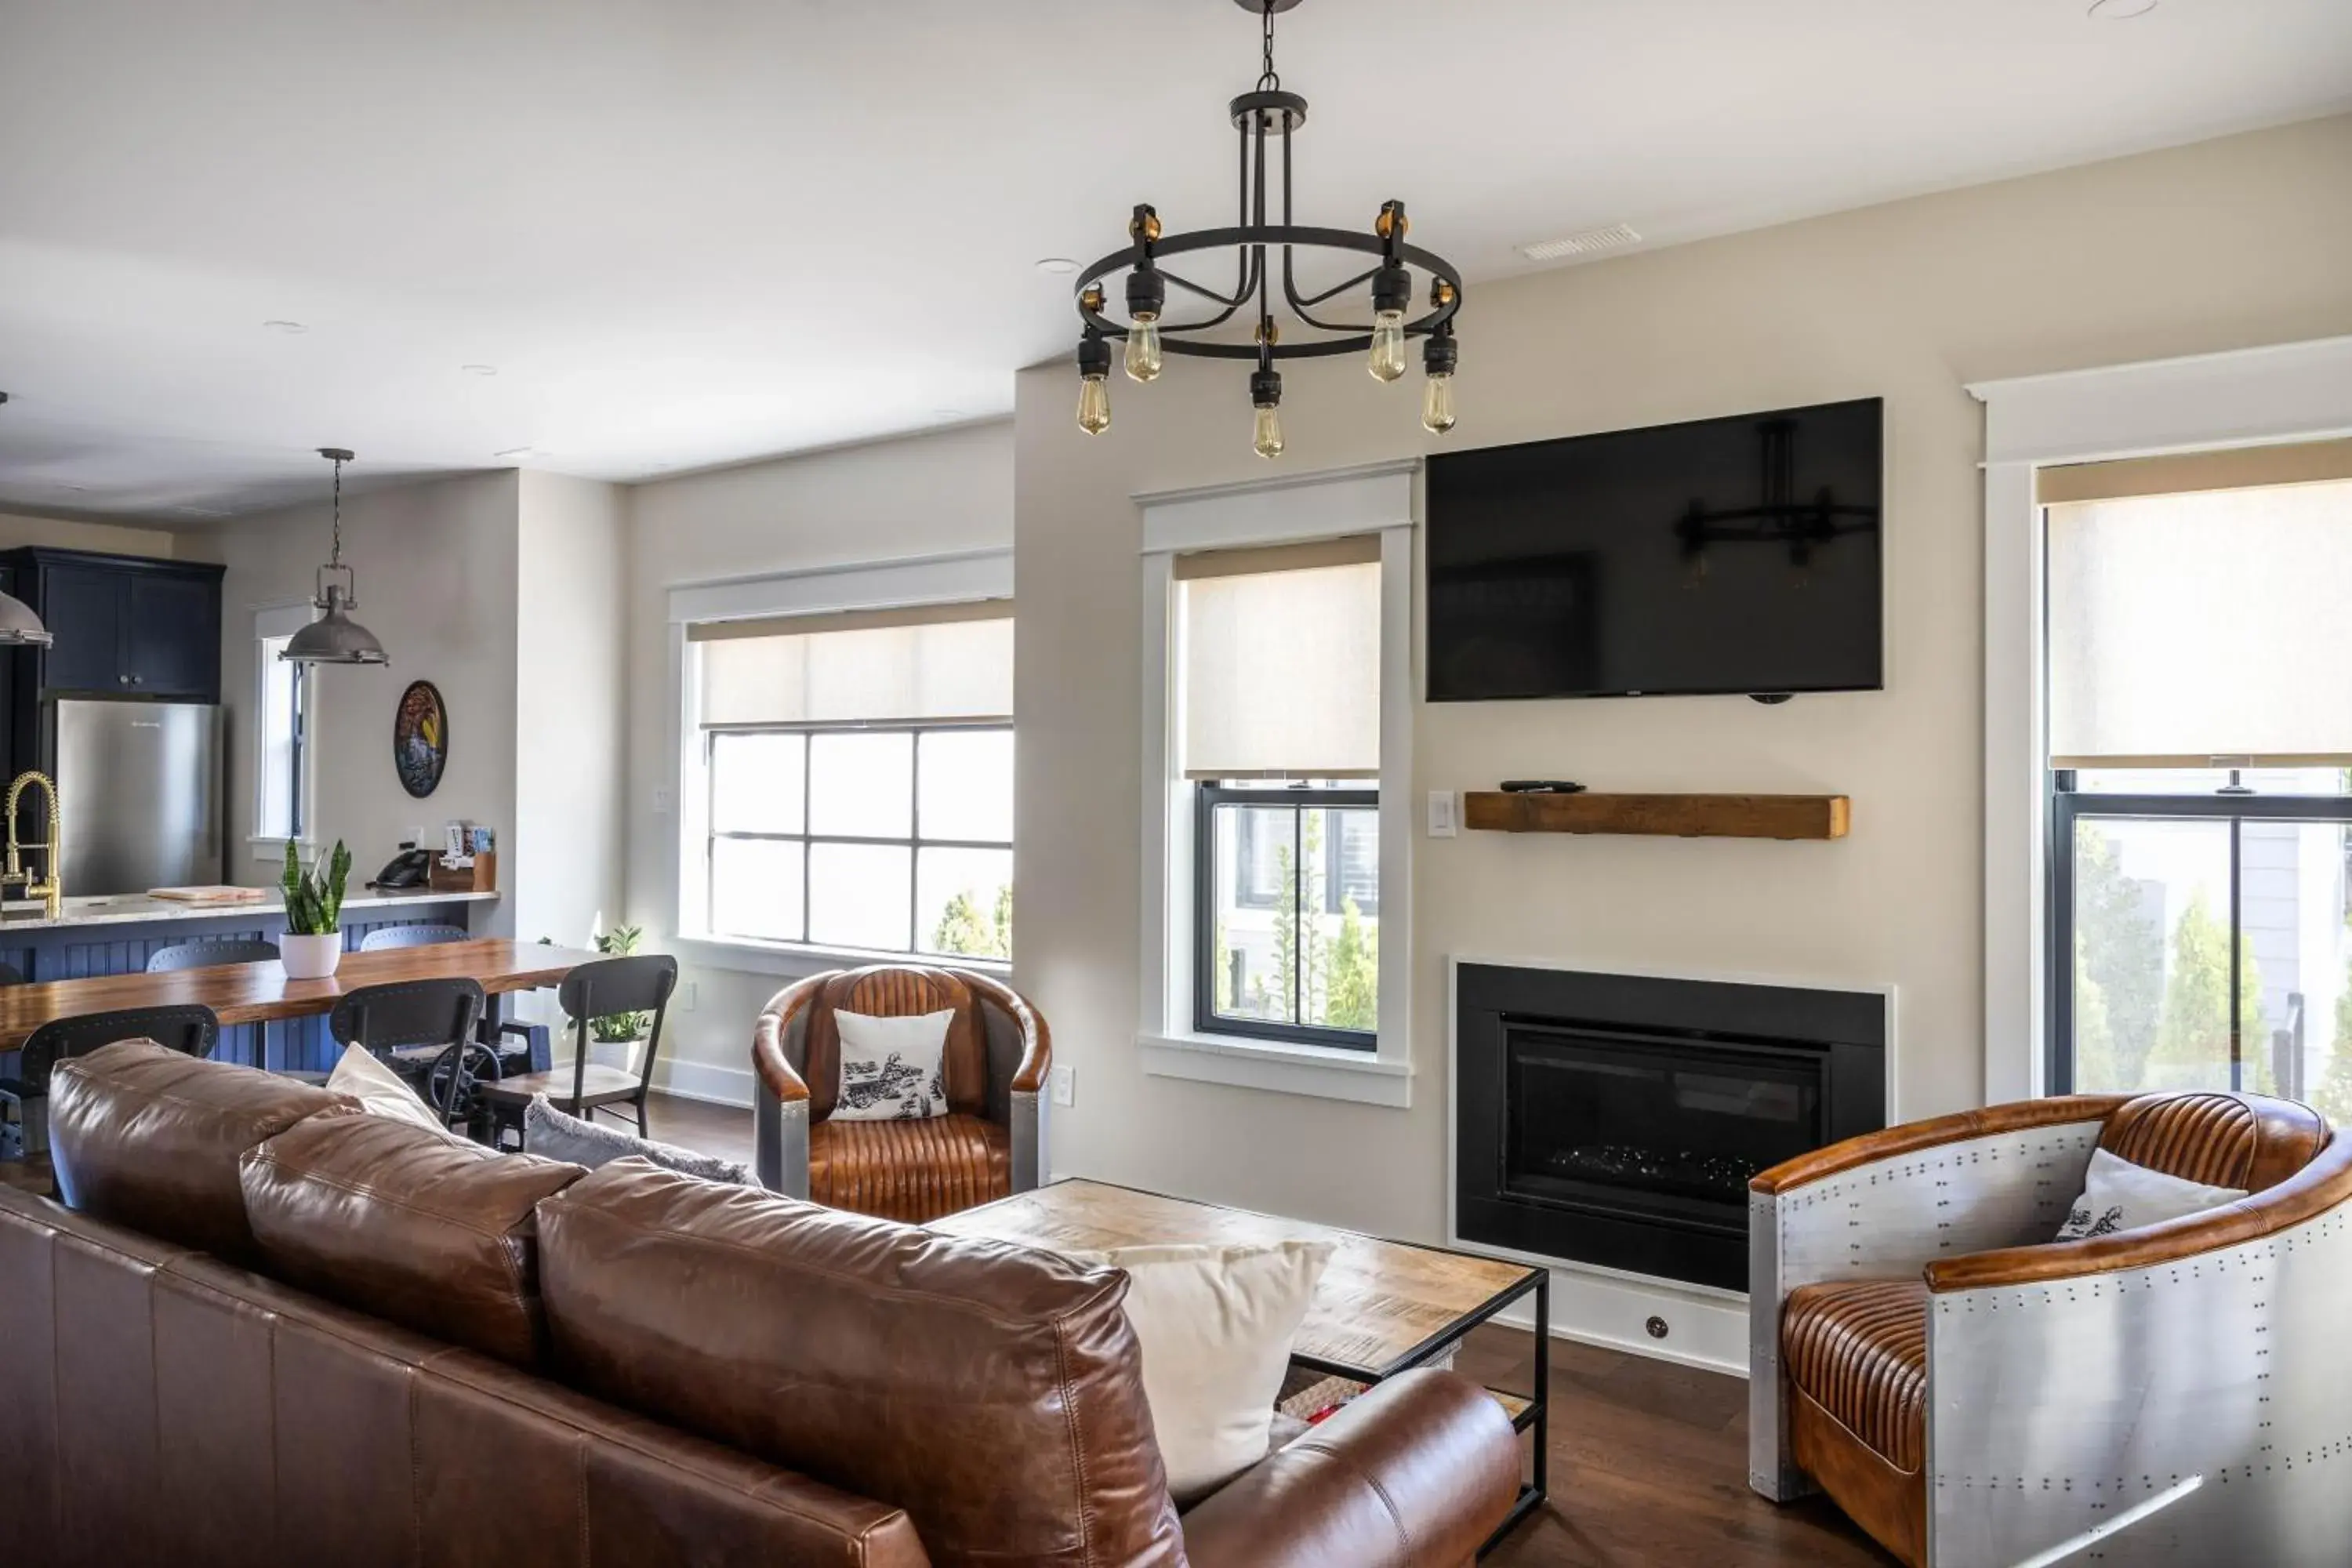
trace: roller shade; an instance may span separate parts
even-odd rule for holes
[[[909,620],[900,611],[856,622],[822,617],[830,629],[787,630],[791,621],[765,621],[755,630],[735,627],[694,637],[702,662],[700,722],[706,726],[1006,720],[1013,716],[1014,624],[1001,604],[988,618],[965,618],[961,605],[939,613],[954,618]]]
[[[2352,481],[2340,481],[2141,496],[2053,505],[2047,509],[2049,738],[2053,765],[2209,766],[2216,758],[2245,758],[2252,764],[2305,765],[2352,763]]]
[[[1376,559],[1322,563],[1332,557],[1268,551],[1254,571],[1239,552],[1221,552],[1205,572],[1178,567],[1182,647],[1184,771],[1190,778],[1334,778],[1379,776],[1381,570]]]

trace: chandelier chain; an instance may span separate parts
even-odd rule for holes
[[[338,458],[333,460],[332,537],[331,552],[331,563],[340,565],[341,530],[340,520],[341,474],[343,460]]]
[[[1281,82],[1274,62],[1275,9],[1274,0],[1264,0],[1262,21],[1262,73],[1257,83],[1258,91],[1277,90]]]

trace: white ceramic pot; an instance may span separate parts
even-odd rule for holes
[[[644,1036],[626,1041],[605,1041],[591,1038],[589,1058],[593,1065],[614,1068],[634,1077],[640,1069],[646,1041]]]
[[[287,934],[279,940],[281,962],[289,979],[319,979],[332,975],[337,969],[343,945],[341,932],[320,935]]]

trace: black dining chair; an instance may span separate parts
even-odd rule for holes
[[[677,985],[677,960],[665,953],[609,958],[582,964],[568,972],[559,989],[560,1005],[572,1023],[574,1060],[569,1067],[510,1077],[480,1087],[500,1125],[510,1125],[534,1096],[544,1094],[557,1108],[581,1117],[628,1104],[641,1137],[646,1134],[646,1103],[668,1001]],[[650,1012],[654,1017],[636,1073],[590,1061],[590,1020],[616,1014]]]
[[[147,1038],[197,1058],[210,1055],[217,1040],[220,1026],[213,1010],[201,1005],[180,1004],[66,1017],[39,1026],[21,1045],[16,1073],[0,1084],[0,1158],[19,1159],[40,1157],[47,1153],[46,1099],[55,1064],[121,1040]]]
[[[478,1087],[499,1079],[500,1069],[497,1055],[480,1043],[478,1034],[486,997],[478,981],[454,976],[357,987],[340,997],[328,1017],[330,1033],[341,1046],[356,1044],[378,1057],[407,1080],[446,1126],[468,1127],[478,1107]]]
[[[26,976],[12,963],[0,961],[0,987],[22,984],[26,983]]]
[[[463,927],[438,922],[420,922],[381,927],[367,933],[361,941],[359,951],[365,952],[450,943],[472,940],[472,933]]]
[[[150,973],[163,973],[212,966],[278,961],[281,954],[276,943],[262,939],[201,939],[160,948],[152,952],[144,969]]]
[[[485,1019],[478,1036],[499,1058],[502,1075],[532,1070],[533,1060],[546,1060],[546,1027],[542,1025],[502,1019],[494,1027]],[[475,941],[475,934],[465,927],[436,921],[382,927],[366,934],[361,941],[359,952],[370,952]],[[516,1043],[509,1045],[504,1037],[511,1037]]]

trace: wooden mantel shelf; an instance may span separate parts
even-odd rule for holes
[[[1509,794],[1499,792],[1469,792],[1465,796],[1464,824],[1471,830],[1825,840],[1845,837],[1850,823],[1850,799],[1843,795],[1666,794]]]

